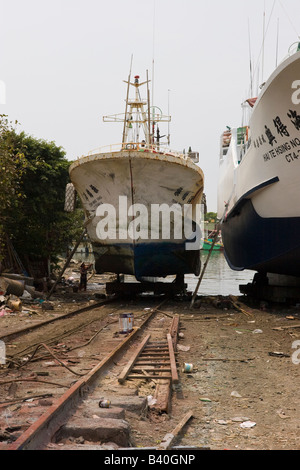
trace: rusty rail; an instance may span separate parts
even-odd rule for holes
[[[95,304],[84,307],[67,313],[60,316],[56,318],[52,318],[48,320],[42,321],[39,323],[33,324],[28,326],[4,335],[0,336],[0,340],[5,341],[11,340],[16,338],[24,333],[27,333],[32,330],[37,329],[46,325],[52,323],[62,320],[87,311],[92,310],[113,302],[117,300],[117,297],[114,298],[106,299],[102,301]]]
[[[148,322],[156,311],[166,300],[153,309],[144,321],[139,328],[134,328],[132,332],[119,344],[99,363],[83,377],[71,386],[55,403],[12,444],[6,450],[37,450],[42,448],[50,441],[52,437],[72,414],[73,408],[79,403],[82,396],[87,387],[93,383],[97,378],[113,361],[118,355]]]

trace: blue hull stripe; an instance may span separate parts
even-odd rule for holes
[[[250,269],[262,272],[268,272],[296,276],[300,276],[300,218],[296,217],[290,218],[262,218],[256,212],[250,199],[244,199],[231,213],[222,225],[222,236],[226,258],[231,268],[235,270]]]
[[[110,272],[136,275],[137,279],[144,277],[164,277],[169,275],[184,274],[192,274],[199,275],[201,266],[200,257],[200,250],[188,251],[185,248],[185,243],[159,242],[155,243],[140,243],[136,245],[130,244],[115,244],[112,246],[94,243],[95,266],[97,273]],[[108,251],[98,254],[97,253],[99,247],[104,248]]]

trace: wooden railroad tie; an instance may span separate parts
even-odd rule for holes
[[[176,363],[173,340],[171,334],[167,334],[167,340],[163,342],[150,342],[150,335],[146,336],[136,349],[134,353],[118,378],[119,383],[124,383],[126,379],[169,379],[173,384],[177,384],[179,382]]]

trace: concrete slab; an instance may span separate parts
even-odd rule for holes
[[[125,418],[125,409],[120,407],[101,408],[95,403],[87,406],[83,408],[81,408],[82,414],[82,416],[88,418],[92,418],[93,414],[101,418],[106,418],[119,419],[124,420]]]
[[[75,444],[77,443],[71,444],[52,444],[48,445],[46,449],[49,450],[55,450],[55,451],[59,450],[65,451],[84,450],[89,451],[94,450],[98,451],[109,450],[118,450],[119,446],[118,445],[114,443],[109,442],[107,443],[102,445],[92,444]]]
[[[131,412],[141,415],[142,415],[146,412],[148,404],[147,402],[147,398],[146,397],[134,396],[125,396],[117,395],[110,398],[112,406],[119,407]]]
[[[81,418],[73,417],[59,430],[56,436],[56,442],[71,437],[83,437],[84,440],[91,442],[96,442],[100,443],[109,442],[114,442],[120,446],[129,446],[129,430],[130,432],[129,424],[124,420],[108,418],[99,419]]]
[[[108,409],[113,408],[121,408],[127,411],[129,411],[137,414],[142,415],[147,411],[148,404],[147,397],[143,397],[135,395],[122,395],[111,393],[105,395],[104,399],[108,399],[111,403]],[[99,399],[89,399],[84,401],[84,405],[94,410],[99,410],[99,402],[101,397],[103,397],[103,393],[99,393]]]

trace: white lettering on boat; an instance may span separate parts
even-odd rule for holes
[[[296,89],[297,90],[292,93],[292,100],[293,104],[297,105],[300,104],[300,80],[295,80],[292,84],[292,89]]]

